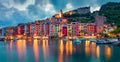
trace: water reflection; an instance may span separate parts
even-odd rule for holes
[[[66,55],[70,55],[68,54],[72,55],[73,47],[72,41],[71,40],[67,40],[69,41],[66,41]]]
[[[96,51],[97,47],[96,49],[96,43],[95,42],[91,42],[90,46],[91,50],[90,48],[91,52],[91,56],[93,57],[96,57]]]
[[[100,56],[100,46],[97,46],[96,51],[96,55],[98,59]]]
[[[39,62],[39,49],[38,40],[36,38],[33,43],[33,47],[34,55],[36,62]]]
[[[90,54],[90,48],[91,50],[90,45],[90,41],[86,40],[85,45],[85,52],[88,57]]]
[[[10,41],[10,50],[12,53],[13,45],[13,41]]]
[[[109,46],[105,46],[105,55],[107,59],[110,59],[111,55],[111,48]]]
[[[42,40],[42,46],[44,58],[44,60],[47,60],[47,58],[49,55],[49,47],[48,40]]]
[[[17,40],[17,48],[19,60],[20,59],[24,57],[26,57],[26,40]]]
[[[58,62],[63,62],[63,57],[64,47],[63,40],[60,40],[59,43],[59,51],[58,58]]]
[[[87,57],[92,56],[90,57],[96,58],[96,56],[99,60],[100,59],[100,55],[104,52],[105,52],[105,54],[104,54],[107,60],[108,59],[109,60],[111,56],[112,52],[111,47],[107,45],[104,46],[103,44],[104,47],[101,46],[103,45],[96,45],[96,43],[95,42],[91,42],[87,40],[85,43],[85,52]],[[103,49],[105,50],[101,50],[102,49]],[[103,52],[102,52],[100,51],[104,51]]]
[[[11,59],[13,55],[13,41],[12,40],[8,42],[6,42],[6,49],[7,53],[6,54],[8,53],[9,55],[6,56]],[[1,51],[2,51],[2,50],[1,49]]]
[[[89,56],[96,58],[95,57],[99,58],[100,56],[100,46],[98,44],[97,46],[95,42],[91,42],[87,40],[85,43],[85,50],[86,56],[90,57]]]
[[[8,42],[4,42],[6,43],[6,50],[8,50],[9,52],[9,49],[11,53],[12,52],[13,46],[13,41],[12,40]]]
[[[68,56],[71,55],[72,55],[73,51],[73,44],[71,40],[65,40],[67,41],[59,40],[59,48],[58,46],[59,50],[58,55],[59,53],[58,58],[58,62],[64,62],[63,58],[64,60],[64,54],[67,62],[68,60]],[[65,42],[65,43],[64,44],[64,42]]]
[[[110,57],[118,57],[114,55],[118,54],[119,57],[120,55],[118,53],[114,53],[114,51],[115,51],[119,52],[119,48],[115,49],[116,47],[108,45],[99,45],[94,42],[92,42],[88,40],[79,44],[74,43],[74,39],[73,41],[71,40],[61,40],[63,39],[55,40],[42,40],[32,39],[28,39],[30,40],[25,41],[27,40],[20,40],[7,42],[4,44],[0,44],[5,46],[5,50],[6,51],[2,51],[3,49],[1,48],[4,48],[4,47],[1,47],[0,49],[1,49],[0,53],[1,57],[0,57],[1,59],[2,55],[4,55],[3,57],[7,56],[7,59],[5,60],[12,60],[10,61],[17,60],[14,62],[29,62],[27,61],[32,62],[50,62],[48,61],[55,62],[71,62],[79,60],[77,61],[79,62],[106,62],[114,59]],[[2,54],[3,52],[7,55]],[[5,61],[0,61],[0,62],[4,62]]]

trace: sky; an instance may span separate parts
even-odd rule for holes
[[[60,9],[64,10],[62,11],[64,12],[75,9],[80,7],[84,7],[89,6],[91,7],[91,12],[95,11],[100,9],[101,5],[102,5],[108,2],[120,2],[120,0],[0,0],[0,28],[10,26],[16,26],[20,23],[24,23],[33,22],[36,20],[47,19],[45,18],[53,17],[51,16],[59,12]]]

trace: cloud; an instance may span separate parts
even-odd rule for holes
[[[16,11],[13,10],[5,12],[5,16],[6,18],[10,18],[13,14],[13,13]]]
[[[71,3],[67,3],[69,4],[66,4],[66,9],[72,9],[73,7]]]
[[[56,12],[53,5],[49,3],[46,5],[45,4],[45,9],[43,9],[47,12],[51,13],[52,14],[56,13]]]
[[[34,21],[40,19],[47,18],[45,17],[50,17],[56,13],[61,9],[63,9],[63,11],[66,11],[74,9],[81,7],[90,6],[91,8],[91,12],[98,10],[99,10],[101,5],[107,3],[105,2],[113,1],[113,0],[104,0],[106,1],[102,0],[73,0],[75,1],[71,0],[0,0],[0,16],[1,14],[0,19],[0,26],[3,25],[7,26],[8,25],[17,25],[18,23],[22,23]],[[118,1],[119,0],[115,0],[114,1]],[[120,0],[119,1],[120,3]]]
[[[23,4],[28,0],[15,0],[13,1],[19,4]]]
[[[53,4],[50,4],[52,3],[48,0],[40,0],[42,1],[38,4],[36,5],[42,10],[46,12],[44,13],[51,14],[55,14],[56,12],[56,11]]]
[[[28,9],[28,15],[30,18],[31,16],[33,20],[40,19],[47,17],[50,17],[56,13],[56,11],[53,4],[48,0],[36,0],[36,1],[35,5],[29,5],[27,9]],[[38,2],[39,2],[39,3],[38,4]]]
[[[64,12],[74,9],[74,7],[71,3],[67,3],[65,6],[65,8],[63,10]]]
[[[98,11],[100,10],[100,6],[96,5],[96,6],[91,7],[91,12]]]
[[[25,0],[27,1],[22,0],[22,2],[21,4],[21,0],[9,0],[9,1],[2,4],[8,8],[15,8],[20,11],[25,11],[29,5],[34,5],[35,4],[35,0]]]
[[[8,1],[1,0],[1,2],[3,1],[3,3],[1,3],[4,7],[3,8],[5,7],[5,10],[9,9],[8,10],[7,12],[6,10],[4,14],[6,15],[3,17],[9,18],[7,17],[11,18],[9,17],[13,18],[12,15],[13,14],[15,14],[12,12],[17,12],[23,15],[21,17],[25,15],[25,16],[34,21],[34,20],[43,18],[52,16],[52,15],[56,13],[56,11],[53,4],[50,4],[52,3],[48,0],[13,0],[9,1],[11,0]],[[15,9],[17,11],[11,11],[11,9]],[[37,5],[36,3],[37,1]]]

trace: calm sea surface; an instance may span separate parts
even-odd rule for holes
[[[96,43],[89,41],[84,41],[80,42],[79,39],[73,40],[60,40],[62,39],[58,40],[39,40],[33,39],[35,40],[25,40],[9,41],[0,41],[0,62],[120,62],[120,46],[106,45],[97,45]]]

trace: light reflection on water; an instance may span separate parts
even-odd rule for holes
[[[4,55],[2,56],[4,57],[0,56],[0,62],[11,62],[15,61],[19,62],[23,61],[21,62],[107,62],[105,61],[113,62],[114,58],[113,60],[112,57],[120,57],[120,54],[116,53],[117,52],[119,51],[120,53],[120,48],[118,46],[102,45],[98,45],[94,42],[90,42],[89,40],[82,42],[84,43],[76,44],[75,45],[74,40],[61,40],[63,39],[57,40],[39,40],[36,39],[32,40],[28,40],[30,41],[25,40],[21,40],[5,42],[5,44],[1,44],[4,43],[4,42],[1,43],[0,48],[1,52],[0,50],[0,55]],[[119,62],[120,60],[116,60],[116,62],[118,61]],[[5,46],[5,50],[4,48],[3,46]],[[118,56],[115,56],[116,55]],[[4,59],[1,59],[2,58]]]
[[[107,59],[110,59],[112,50],[111,49],[109,46],[105,46],[105,55]]]
[[[63,57],[64,47],[63,40],[60,40],[59,45],[59,51],[58,58],[58,62],[63,62]]]
[[[100,56],[100,46],[97,46],[96,51],[96,55],[98,59]]]
[[[44,58],[45,62],[46,62],[47,58],[48,60],[49,54],[49,49],[48,40],[42,40],[42,47]]]
[[[35,60],[37,62],[39,62],[39,45],[37,40],[35,39],[33,43],[33,49]]]
[[[19,59],[20,59],[26,56],[26,40],[17,40],[17,45],[16,43],[18,54]]]

